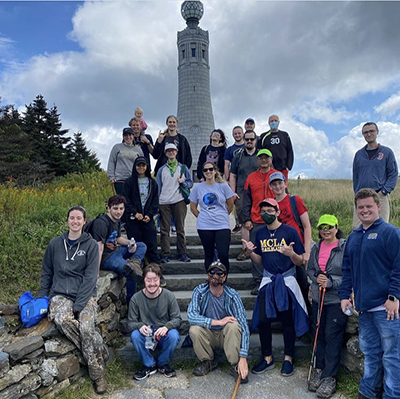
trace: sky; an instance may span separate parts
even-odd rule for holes
[[[268,130],[268,115],[278,114],[281,120],[280,129],[290,133],[295,153],[295,163],[289,177],[330,178],[350,178],[354,153],[365,144],[360,130],[364,122],[376,121],[380,129],[378,142],[391,148],[400,157],[400,76],[399,25],[400,2],[292,2],[246,1],[204,1],[204,14],[199,27],[209,31],[210,41],[211,90],[215,127],[224,130],[232,143],[231,132],[234,125],[242,125],[247,117],[255,118],[257,134]],[[0,1],[0,95],[2,105],[13,104],[21,111],[39,94],[43,95],[49,106],[57,105],[64,128],[70,129],[70,134],[81,130],[89,148],[95,151],[105,169],[111,147],[121,140],[122,131],[138,106],[144,109],[144,118],[149,126],[147,132],[156,138],[159,130],[164,128],[166,116],[177,112],[178,80],[176,34],[187,26],[180,14],[181,1],[37,2],[6,2]]]

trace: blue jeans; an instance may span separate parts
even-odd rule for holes
[[[369,398],[376,398],[380,397],[383,380],[383,375],[385,381],[383,399],[391,399],[400,398],[400,380],[397,373],[400,371],[400,319],[396,319],[392,321],[386,321],[387,314],[386,311],[377,311],[375,312],[363,312],[359,317],[359,346],[365,357],[364,362],[364,374],[360,384],[360,393]]]
[[[137,284],[133,279],[131,275],[127,275],[123,270],[126,264],[126,260],[130,258],[135,259],[142,263],[146,252],[147,248],[145,244],[141,242],[136,242],[137,248],[134,253],[130,253],[127,246],[121,246],[101,265],[101,269],[115,272],[122,275],[126,277],[127,303],[129,305],[130,300],[136,291]]]
[[[175,329],[171,329],[166,336],[161,337],[158,343],[157,347],[162,348],[161,353],[157,360],[158,367],[161,367],[165,365],[170,363],[170,359],[173,353],[178,345],[180,341],[180,337],[179,332]],[[147,367],[152,367],[156,365],[156,362],[154,358],[150,353],[151,350],[145,349],[145,336],[138,331],[140,330],[134,330],[131,335],[131,341],[137,352],[139,356],[140,361]]]

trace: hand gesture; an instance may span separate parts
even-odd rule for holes
[[[294,254],[294,250],[293,249],[294,242],[292,242],[288,245],[284,245],[277,251],[284,255],[290,257]]]
[[[246,249],[251,252],[253,252],[256,248],[256,247],[251,241],[247,241],[244,239],[241,240],[243,244],[244,244]]]

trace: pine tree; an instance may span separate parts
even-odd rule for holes
[[[84,173],[94,171],[101,171],[100,162],[95,153],[90,150],[86,147],[86,143],[82,135],[82,132],[78,131],[74,135],[72,140],[71,147],[73,154],[74,171],[81,173]]]

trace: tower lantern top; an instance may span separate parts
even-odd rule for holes
[[[201,1],[184,1],[181,6],[181,12],[182,16],[186,21],[188,26],[197,26],[204,13],[204,9],[203,5]]]

